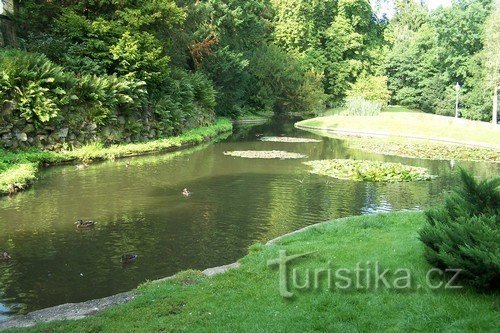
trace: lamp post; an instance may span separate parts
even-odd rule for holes
[[[461,87],[458,81],[455,88],[456,90],[456,103],[455,118],[459,119],[459,92],[461,88]]]

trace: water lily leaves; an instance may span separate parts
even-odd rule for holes
[[[398,182],[421,181],[431,180],[436,178],[436,176],[431,175],[426,168],[417,167],[396,163],[392,163],[373,161],[358,160],[337,159],[333,160],[322,160],[305,162],[304,164],[311,167],[310,173],[322,175],[340,179],[359,181],[384,182]]]
[[[263,137],[259,140],[265,142],[272,142],[293,143],[318,143],[322,142],[320,140],[304,138],[290,137]]]
[[[229,156],[245,158],[256,159],[300,159],[308,157],[302,154],[283,151],[271,150],[273,151],[254,151],[248,150],[250,151],[232,151],[224,152],[224,155]]]

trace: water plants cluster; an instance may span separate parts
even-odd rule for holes
[[[398,163],[392,163],[373,161],[339,159],[333,160],[322,160],[305,162],[304,164],[311,167],[310,173],[322,175],[340,179],[359,181],[386,182],[399,182],[432,180],[436,177],[431,175],[426,168],[417,167],[405,165]]]
[[[224,152],[224,155],[229,156],[245,158],[256,159],[300,159],[308,157],[302,154],[283,151],[274,150],[270,151],[255,151],[249,150],[247,151],[232,151]]]
[[[265,142],[272,142],[293,143],[318,143],[322,141],[315,139],[302,138],[292,137],[263,137],[259,140]]]

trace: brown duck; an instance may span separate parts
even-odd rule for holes
[[[78,220],[75,224],[78,229],[88,229],[92,228],[96,226],[97,222],[89,220],[86,221],[82,220]]]
[[[130,264],[136,261],[138,257],[138,255],[134,253],[129,253],[131,254],[123,254],[121,257],[121,263],[125,265],[126,264]]]

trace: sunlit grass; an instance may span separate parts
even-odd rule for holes
[[[297,126],[308,126],[345,132],[354,132],[365,133],[375,135],[409,137],[416,137],[424,139],[432,139],[446,141],[452,141],[464,144],[475,145],[480,145],[500,149],[500,126],[482,122],[460,119],[417,112],[406,112],[399,107],[395,107],[391,112],[383,112],[378,116],[342,116],[338,115],[316,118],[299,122]]]

